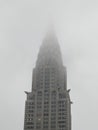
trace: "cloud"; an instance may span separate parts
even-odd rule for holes
[[[0,6],[0,80],[0,96],[1,96],[0,100],[1,104],[0,105],[1,109],[0,114],[0,120],[1,122],[0,129],[8,130],[9,129],[19,130],[23,129],[25,96],[24,93],[25,90],[30,90],[32,81],[32,69],[34,68],[37,57],[38,52],[46,31],[49,24],[53,21],[56,29],[56,31],[61,48],[64,64],[67,68],[68,78],[68,88],[72,89],[71,93],[71,97],[74,102],[72,109],[72,122],[73,130],[84,130],[88,129],[90,130],[98,128],[97,123],[98,117],[97,112],[98,106],[97,101],[98,97],[97,95],[98,85],[97,81],[98,73],[98,59],[97,61],[98,53],[97,51],[98,45],[97,46],[98,40],[98,16],[97,18],[98,11],[97,6],[98,2],[95,0],[84,0],[79,1],[77,0],[73,1],[55,0],[41,0],[21,0],[13,1],[1,1]]]

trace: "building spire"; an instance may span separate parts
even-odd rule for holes
[[[46,37],[52,36],[56,37],[56,32],[54,24],[50,24],[48,27],[47,31],[46,32]]]
[[[56,38],[56,34],[54,28],[54,27],[51,26],[48,30],[48,32],[47,32],[42,44],[40,48],[39,54],[38,55],[37,66],[41,65],[40,66],[42,65],[40,64],[44,65],[50,63],[52,63],[49,61],[53,61],[51,62],[54,63],[58,65],[62,65],[63,63],[62,62],[62,58],[60,48],[57,37]]]

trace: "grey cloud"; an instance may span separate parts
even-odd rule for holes
[[[98,98],[97,93],[98,89],[98,85],[97,81],[98,77],[98,31],[98,11],[97,4],[98,6],[98,1],[94,0],[79,0],[72,1],[56,0],[31,0],[3,1],[1,0],[0,3],[0,97],[0,123],[1,121],[0,129],[8,130],[9,129],[19,130],[23,129],[24,117],[24,112],[25,96],[24,91],[27,90],[29,91],[31,89],[32,77],[32,70],[35,65],[39,48],[47,30],[49,24],[53,21],[55,26],[63,57],[64,64],[67,68],[68,78],[68,88],[72,89],[71,93],[71,97],[74,102],[72,109],[72,122],[73,130],[87,130],[98,129],[97,121],[98,119],[98,112],[97,114],[98,106]]]

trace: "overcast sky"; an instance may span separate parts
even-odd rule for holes
[[[98,130],[98,0],[0,0],[0,130],[23,130],[24,122],[24,108],[26,96],[24,93],[25,90],[30,91],[31,89],[32,70],[34,68],[37,57],[38,52],[46,31],[50,24],[54,24],[56,32],[61,48],[64,64],[67,68],[68,82],[68,88],[71,88],[71,98],[74,103],[72,106],[72,130]]]

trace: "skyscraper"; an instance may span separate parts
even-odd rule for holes
[[[70,90],[67,90],[67,76],[66,67],[63,66],[62,58],[58,41],[54,33],[48,33],[43,41],[42,45],[41,45],[36,64],[36,67],[33,69],[32,88],[31,92],[24,92],[27,94],[27,98],[25,104],[25,113],[24,126],[24,130],[71,130],[71,103],[69,93]]]

